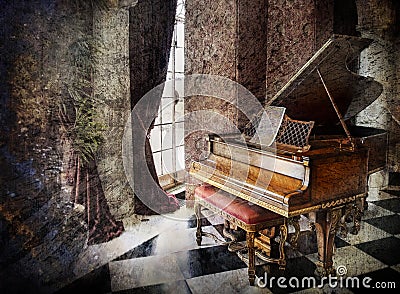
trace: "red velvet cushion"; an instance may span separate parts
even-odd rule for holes
[[[231,215],[247,224],[255,224],[282,218],[282,216],[272,212],[257,205],[251,203],[245,200],[220,190],[210,185],[204,185],[206,184],[200,186],[195,189],[195,193],[196,197],[200,198],[206,201],[216,207],[221,209],[225,212]]]

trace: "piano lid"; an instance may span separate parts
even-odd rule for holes
[[[286,108],[286,114],[294,119],[315,121],[315,125],[332,125],[338,123],[339,119],[321,80],[317,70],[319,70],[329,92],[337,106],[340,113],[345,119],[349,119],[361,111],[378,98],[382,91],[382,85],[371,78],[358,75],[352,72],[348,69],[347,65],[358,56],[362,50],[369,46],[372,40],[358,37],[339,35],[333,35],[266,105],[282,106]]]

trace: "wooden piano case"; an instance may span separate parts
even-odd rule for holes
[[[349,215],[353,216],[355,231],[359,230],[359,219],[362,209],[362,203],[367,194],[367,179],[371,173],[385,168],[387,133],[383,130],[351,125],[352,118],[376,99],[382,93],[382,86],[371,78],[360,76],[350,71],[348,66],[372,40],[357,37],[334,35],[316,53],[265,106],[285,108],[285,113],[294,123],[303,121],[309,127],[301,131],[307,135],[307,141],[300,140],[302,146],[290,146],[291,139],[279,142],[280,136],[272,146],[266,146],[257,143],[254,136],[263,136],[263,129],[257,129],[263,111],[252,120],[250,130],[244,130],[246,141],[225,134],[221,136],[209,135],[209,155],[206,160],[192,163],[190,174],[201,180],[289,219],[305,213],[314,222],[317,234],[319,259],[318,272],[325,275],[334,273],[332,256],[334,235],[338,227],[343,229],[345,220]]]

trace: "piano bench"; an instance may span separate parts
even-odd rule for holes
[[[202,206],[220,215],[226,220],[236,225],[246,231],[246,241],[249,259],[248,270],[249,281],[250,285],[254,285],[255,277],[255,257],[256,253],[255,242],[256,235],[262,230],[278,226],[280,227],[279,258],[264,257],[263,260],[274,263],[278,263],[281,268],[285,267],[286,263],[284,247],[287,237],[287,227],[286,218],[273,212],[256,205],[245,200],[227,193],[207,184],[203,184],[195,189],[195,211],[197,222],[196,240],[198,245],[201,246],[202,236],[209,236],[201,231],[201,220],[203,217],[201,211]]]

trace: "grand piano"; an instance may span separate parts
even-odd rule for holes
[[[349,220],[353,221],[352,233],[358,233],[360,219],[368,192],[368,175],[385,168],[387,135],[384,130],[358,126],[352,124],[353,117],[376,99],[382,93],[382,86],[371,78],[360,76],[348,69],[355,66],[361,52],[372,42],[368,39],[349,36],[333,35],[296,73],[282,89],[265,105],[265,109],[251,120],[240,135],[222,134],[207,134],[208,154],[204,160],[192,161],[189,174],[201,181],[269,210],[290,220],[298,219],[300,215],[307,215],[316,232],[318,245],[318,257],[317,270],[320,275],[333,274],[333,240],[338,229],[345,234]],[[267,127],[278,122],[278,126],[272,131]],[[262,237],[256,244],[262,249]],[[263,140],[263,136],[267,136],[269,140]]]

